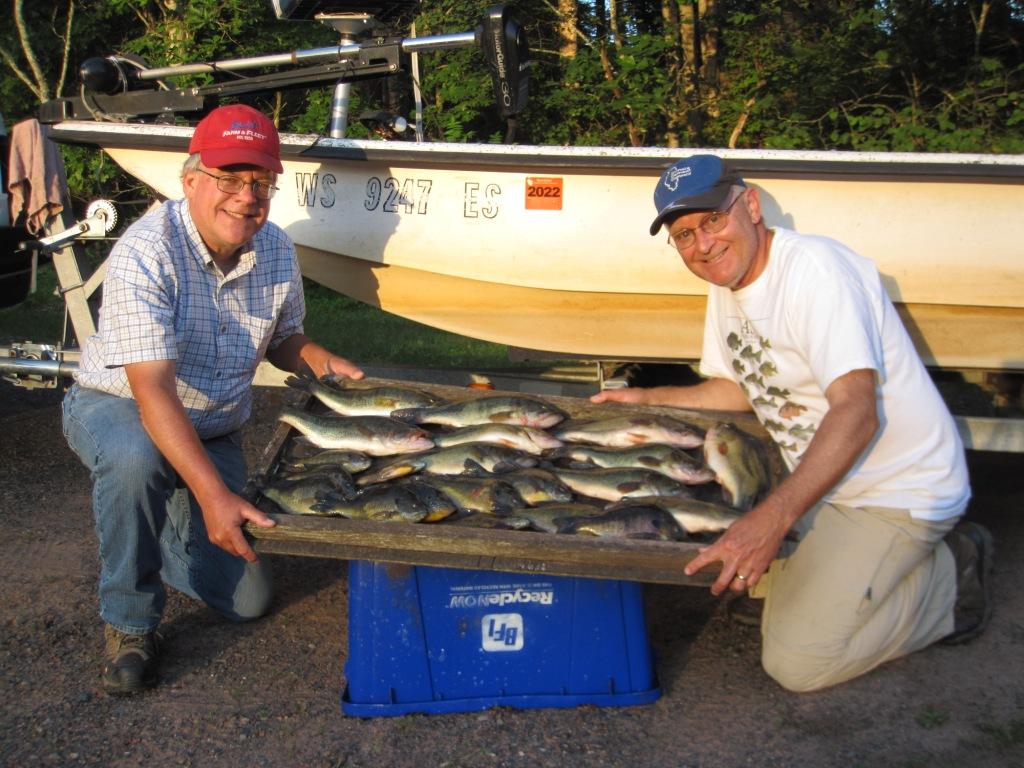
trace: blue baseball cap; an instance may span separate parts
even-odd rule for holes
[[[650,228],[650,234],[655,236],[666,219],[674,214],[688,211],[716,209],[727,197],[733,185],[746,186],[743,180],[718,155],[702,154],[681,159],[667,169],[660,178],[654,192],[654,204],[658,213]]]

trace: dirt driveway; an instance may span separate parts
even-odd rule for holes
[[[272,555],[279,587],[276,608],[266,619],[246,626],[228,625],[203,606],[172,593],[162,630],[168,649],[160,688],[128,700],[105,697],[97,684],[103,638],[95,597],[97,566],[91,523],[88,476],[62,440],[57,392],[25,392],[2,384],[0,404],[0,766],[322,766],[327,767],[642,766],[895,766],[1024,766],[1024,534],[1024,461],[1019,455],[971,454],[970,461],[975,497],[969,515],[991,527],[997,539],[995,619],[986,635],[966,647],[933,647],[836,689],[807,695],[790,694],[773,683],[758,666],[758,631],[730,623],[720,602],[699,588],[646,586],[647,623],[663,692],[655,703],[636,707],[490,711],[466,714],[359,719],[342,716],[339,705],[346,651],[347,587],[344,562]],[[251,448],[265,439],[282,395],[263,392],[259,427],[248,437]]]

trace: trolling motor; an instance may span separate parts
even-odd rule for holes
[[[40,105],[39,122],[53,124],[66,120],[127,121],[172,121],[177,113],[204,112],[218,99],[333,82],[341,86],[365,79],[383,77],[405,71],[409,54],[477,45],[482,49],[492,78],[497,106],[503,117],[512,119],[524,109],[528,96],[529,47],[522,27],[508,7],[498,4],[487,9],[483,23],[473,31],[413,38],[373,36],[379,26],[375,18],[398,14],[416,5],[413,0],[390,0],[377,6],[367,5],[367,0],[270,0],[279,19],[306,19],[312,17],[340,31],[340,45],[237,59],[152,68],[136,57],[120,56],[87,59],[80,68],[81,84],[79,96],[53,99]],[[232,75],[231,79],[199,86],[179,88],[168,85],[165,80],[195,74]],[[248,76],[237,74],[249,70],[277,69],[284,69]],[[370,33],[367,40],[357,41],[359,34]],[[336,90],[335,109],[340,109]]]

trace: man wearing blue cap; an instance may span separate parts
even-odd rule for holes
[[[961,643],[980,635],[990,616],[989,576],[993,546],[990,534],[976,523],[959,523],[970,497],[964,451],[955,424],[919,358],[871,262],[834,240],[766,226],[758,188],[750,187],[717,155],[696,155],[676,162],[660,178],[653,198],[658,213],[649,230],[653,236],[663,228],[689,270],[710,284],[700,371],[706,380],[690,387],[608,390],[592,400],[723,410],[753,410],[780,449],[791,474],[685,567],[689,575],[716,561],[722,569],[711,590],[765,598],[761,619],[763,668],[784,687],[804,692],[840,683],[935,642]],[[784,540],[792,529],[798,543]]]

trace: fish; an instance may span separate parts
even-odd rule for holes
[[[557,533],[561,525],[566,525],[570,519],[596,517],[605,514],[605,510],[598,506],[577,502],[568,502],[564,503],[549,503],[517,510],[514,515],[528,519],[533,528],[548,533]]]
[[[350,387],[345,384],[345,379],[333,375],[318,379],[308,374],[300,377],[292,376],[287,378],[284,383],[293,388],[307,392],[337,414],[349,416],[389,416],[393,411],[404,408],[425,407],[440,404],[444,400],[433,395],[416,389],[393,386]]]
[[[275,481],[292,482],[299,482],[307,480],[324,480],[331,484],[335,490],[351,497],[357,493],[351,474],[340,466],[326,465],[317,465],[311,469],[295,471],[279,471],[275,477]]]
[[[668,512],[654,505],[643,505],[614,510],[595,517],[577,517],[559,524],[558,534],[582,534],[610,538],[651,539],[666,541],[682,541],[687,539],[685,532]]]
[[[294,427],[313,443],[321,448],[351,450],[375,456],[401,454],[426,450],[434,445],[429,433],[422,429],[387,417],[373,416],[340,417],[315,415],[291,406],[285,406],[278,420]]]
[[[685,449],[703,445],[704,437],[699,428],[668,416],[653,415],[649,416],[624,416],[559,427],[552,432],[557,438],[567,442],[587,443],[608,447],[630,447],[643,444],[658,443]]]
[[[684,485],[653,470],[633,468],[601,468],[581,470],[557,468],[552,470],[559,480],[579,494],[593,498],[614,501],[633,496],[650,496],[677,495],[687,497],[692,496],[692,492]]]
[[[429,513],[427,506],[419,500],[413,491],[397,485],[383,485],[366,489],[352,499],[347,499],[339,494],[334,495],[328,494],[311,507],[318,512],[327,515],[342,516],[347,518],[380,522],[408,522],[417,523],[426,519]]]
[[[681,449],[655,442],[629,448],[610,448],[580,445],[569,446],[545,455],[548,460],[568,462],[570,468],[584,468],[589,466],[608,467],[633,467],[654,470],[686,485],[696,485],[713,481],[716,475],[703,463]]]
[[[258,482],[256,486],[262,495],[269,499],[284,511],[291,514],[310,515],[319,514],[315,508],[324,498],[333,494],[340,498],[344,495],[338,491],[329,479],[320,477],[291,482],[287,481],[277,481],[272,483]]]
[[[368,469],[372,460],[365,454],[353,451],[334,449],[318,450],[310,455],[281,462],[280,468],[286,471],[293,472],[310,470],[320,466],[339,466],[352,474]]]
[[[525,468],[502,474],[501,479],[512,486],[518,493],[526,504],[532,506],[546,502],[568,502],[572,500],[573,494],[572,490],[557,478],[553,472],[540,468]]]
[[[401,487],[412,492],[416,499],[426,507],[427,513],[422,522],[429,523],[443,520],[459,511],[459,508],[451,498],[440,490],[427,483],[423,482],[417,478],[402,481]]]
[[[511,485],[495,478],[465,477],[446,475],[423,475],[417,482],[435,489],[444,495],[461,511],[500,515],[507,515],[525,506],[525,502]]]
[[[705,462],[716,473],[716,481],[722,486],[724,502],[737,509],[747,512],[770,485],[769,471],[761,455],[760,447],[754,439],[731,424],[720,422],[713,425],[707,432],[704,447]]]
[[[454,427],[462,427],[487,423],[511,424],[545,429],[561,422],[567,418],[567,413],[541,400],[522,396],[493,395],[430,407],[397,409],[392,415],[395,419],[420,424],[433,424]]]
[[[503,516],[481,513],[470,513],[465,515],[460,515],[449,519],[445,524],[462,527],[507,530],[522,530],[530,527],[530,522],[524,517],[516,515]]]
[[[533,427],[508,424],[488,423],[463,427],[451,432],[435,435],[434,442],[438,447],[447,447],[468,442],[484,442],[502,445],[539,456],[545,450],[561,447],[564,443],[543,430]]]
[[[689,498],[669,497],[638,497],[629,499],[607,506],[605,510],[610,512],[637,506],[653,505],[665,510],[687,534],[694,535],[722,533],[744,514],[721,505]]]
[[[369,485],[420,472],[444,475],[499,473],[537,465],[536,457],[502,446],[485,443],[466,443],[447,448],[414,454],[403,455],[386,460],[362,474],[356,481],[358,485]]]

